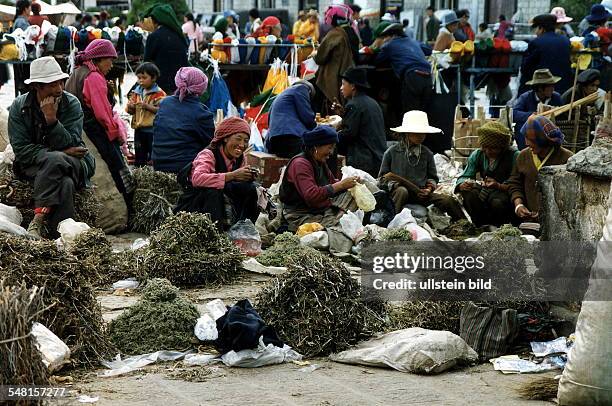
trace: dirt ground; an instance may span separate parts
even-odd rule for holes
[[[125,376],[110,378],[97,377],[100,370],[75,379],[72,389],[81,394],[99,398],[95,405],[242,405],[246,404],[259,405],[281,404],[286,405],[399,405],[412,404],[445,405],[535,405],[552,403],[520,400],[515,389],[521,384],[544,375],[503,375],[488,364],[453,371],[434,376],[421,376],[385,369],[339,364],[323,358],[309,359],[311,368],[316,365],[315,371],[304,371],[306,367],[294,364],[285,364],[254,369],[229,368],[224,366],[185,367],[179,362],[153,365]],[[213,289],[187,290],[183,292],[200,307],[210,300],[220,297],[227,305],[245,297],[252,299],[270,277],[265,275],[247,273],[234,285]],[[102,305],[105,319],[110,320],[137,301],[137,296],[114,296],[109,292],[100,292],[99,300]],[[60,404],[79,404],[73,393],[71,397]]]

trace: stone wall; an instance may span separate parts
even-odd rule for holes
[[[522,22],[527,22],[536,15],[549,13],[551,9],[551,0],[518,0],[517,5],[517,11],[522,11]]]
[[[547,241],[598,241],[601,237],[607,209],[607,202],[610,191],[610,179],[599,179],[567,171],[564,165],[542,168],[538,181],[539,186],[542,193],[542,201],[540,217],[542,235],[540,240]]]

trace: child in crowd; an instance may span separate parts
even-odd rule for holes
[[[435,192],[438,180],[436,167],[432,151],[422,144],[428,134],[439,134],[442,130],[428,125],[427,113],[421,111],[413,110],[404,114],[402,126],[390,129],[400,134],[399,142],[388,149],[384,154],[379,176],[381,185],[390,192],[397,213],[401,212],[406,204],[416,204],[426,206],[432,204],[450,215],[454,222],[465,217],[458,202],[451,196]]]
[[[138,84],[130,93],[129,100],[126,111],[133,116],[131,123],[132,127],[135,131],[134,137],[135,151],[135,166],[140,167],[149,164],[151,158],[153,135],[153,122],[161,101],[167,94],[158,86],[156,82],[159,77],[160,72],[156,65],[146,61],[137,68],[136,73],[138,80]]]
[[[476,34],[475,39],[477,41],[482,41],[488,39],[493,39],[494,36],[492,32],[488,27],[488,24],[484,23],[480,23],[478,27],[480,31]]]

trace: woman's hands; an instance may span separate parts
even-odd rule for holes
[[[225,174],[225,178],[226,182],[235,181],[239,181],[243,182],[252,181],[255,179],[256,173],[251,167],[247,166],[240,168],[236,170]]]

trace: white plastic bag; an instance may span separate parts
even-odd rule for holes
[[[218,332],[215,320],[208,314],[203,314],[197,321],[194,329],[194,333],[199,340],[204,341],[212,341],[218,339]]]
[[[112,285],[113,289],[136,289],[138,288],[140,284],[136,278],[132,277],[131,278],[123,279],[116,282]]]
[[[322,230],[324,231],[319,231],[308,234],[300,238],[300,244],[306,246],[321,250],[325,250],[329,248],[329,238],[326,230]]]
[[[69,362],[70,356],[70,349],[62,340],[42,324],[36,322],[33,323],[31,333],[35,340],[37,349],[41,352],[43,362],[50,372],[56,371],[61,368],[61,366]]]
[[[216,299],[211,301],[206,304],[206,309],[208,313],[212,316],[215,321],[227,313],[227,308],[223,301],[220,299]]]
[[[16,207],[4,205],[5,204],[0,203],[0,217],[4,217],[8,221],[16,225],[20,225],[23,219],[21,213]]]
[[[251,132],[249,142],[249,146],[252,146],[254,151],[263,151],[265,150],[262,136],[257,125],[255,121],[253,121],[250,126],[251,130]]]
[[[283,363],[285,362],[298,361],[302,359],[302,356],[290,347],[286,345],[282,348],[269,344],[266,346],[263,342],[263,335],[259,340],[258,348],[255,350],[243,350],[236,352],[232,350],[221,357],[222,362],[227,366],[234,367],[241,367],[252,368]]]
[[[355,348],[330,356],[330,360],[343,363],[383,367],[387,366],[402,372],[426,374],[437,374],[459,365],[472,363],[477,361],[478,355],[462,338],[448,331],[437,331],[418,328],[409,328],[388,333],[376,338],[358,344]]]
[[[189,366],[202,366],[209,365],[217,363],[221,361],[217,354],[189,354],[185,356],[183,363]]]
[[[15,159],[15,155],[12,146],[8,144],[5,149],[3,154],[3,158],[1,162],[0,163],[6,164],[8,165],[12,165]]]
[[[87,224],[80,222],[76,222],[71,217],[60,222],[58,226],[57,230],[60,234],[63,245],[68,249],[70,249],[70,246],[79,235],[91,228]]]
[[[172,361],[176,361],[184,358],[188,354],[192,353],[192,349],[186,352],[170,351],[161,351],[133,356],[123,359],[118,354],[115,359],[112,361],[101,360],[101,364],[110,369],[97,375],[101,377],[112,377],[122,375],[143,368],[143,367],[157,362]]]
[[[349,211],[342,216],[339,221],[343,232],[356,243],[362,240],[366,235],[365,227],[362,225],[364,214],[363,210],[358,210],[355,212]]]
[[[341,168],[342,175],[342,179],[344,179],[348,177],[356,176],[365,181],[367,181],[376,184],[377,180],[374,178],[368,173],[362,170],[355,168],[351,166],[345,166]]]
[[[20,236],[27,236],[28,234],[27,230],[23,228],[19,225],[13,223],[13,222],[8,220],[4,217],[0,215],[0,232],[4,232],[15,235]]]
[[[413,235],[416,235],[416,241],[433,241],[433,239],[430,233],[422,227],[415,223],[409,223],[402,227],[412,232]]]
[[[406,225],[412,223],[416,224],[416,221],[412,215],[410,209],[404,208],[400,213],[396,214],[392,221],[388,224],[387,229],[394,229],[405,228]]]

